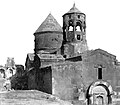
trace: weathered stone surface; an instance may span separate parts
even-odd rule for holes
[[[81,74],[82,76],[82,68],[81,70],[82,65],[80,61],[78,65],[78,63],[76,64],[77,63],[64,62],[63,64],[59,64],[54,66],[52,70],[52,77],[54,78],[55,84],[54,89],[56,93],[54,94],[56,94],[60,97],[62,98],[60,99],[66,99],[71,100],[69,99],[74,99],[73,95],[75,90],[73,89],[76,89],[76,85],[78,89],[79,86],[80,88],[80,85],[83,81]]]
[[[35,50],[38,54],[39,52],[39,51],[43,50],[44,52],[53,53],[59,49],[60,49],[60,48],[62,45],[63,37],[62,33],[56,33],[54,32],[50,33],[52,32],[48,32],[46,33],[42,33],[39,35],[35,35]]]
[[[89,52],[90,54],[83,55],[83,61],[75,62],[68,62],[68,61],[54,65],[53,67],[52,65],[52,78],[53,76],[55,83],[54,81],[53,87],[54,85],[54,94],[58,95],[62,99],[67,100],[71,100],[75,98],[75,96],[79,93],[75,93],[75,87],[76,89],[76,90],[82,88],[82,86],[85,90],[85,92],[88,86],[93,82],[98,80],[97,71],[96,65],[102,65],[104,67],[103,70],[103,78],[102,80],[109,82],[115,92],[117,84],[117,80],[116,71],[117,73],[116,65],[114,65],[115,59],[112,59],[112,56],[106,56],[104,52],[104,51],[99,49],[97,53],[96,51]],[[79,98],[79,95],[78,96]]]
[[[60,100],[59,98],[53,96],[39,91],[33,90],[23,90],[25,91],[21,90],[23,91],[12,91],[8,92],[0,93],[0,105],[73,105],[69,102]]]
[[[42,50],[47,53],[53,53],[59,49],[60,49],[60,48],[62,44],[63,38],[62,29],[61,27],[54,17],[50,14],[49,14],[45,20],[36,31],[34,34],[35,36],[35,52],[38,53]]]

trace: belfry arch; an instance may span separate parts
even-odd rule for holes
[[[112,100],[111,96],[113,93],[112,87],[111,86],[108,82],[104,81],[97,81],[92,83],[91,83],[86,92],[87,105],[108,105],[112,103]]]

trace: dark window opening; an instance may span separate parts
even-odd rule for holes
[[[39,90],[46,93],[52,94],[52,70],[50,65],[49,67],[41,68],[40,72],[37,78],[38,80],[38,90]]]
[[[57,54],[57,51],[53,52],[49,54]]]
[[[69,24],[69,25],[73,25],[73,23],[70,19]]]
[[[77,40],[80,40],[81,39],[79,34],[78,36],[77,34]]]
[[[66,56],[68,55],[63,55],[64,58],[68,57]]]
[[[71,15],[69,15],[69,19],[71,19]]]
[[[98,68],[98,79],[102,79],[102,68]]]

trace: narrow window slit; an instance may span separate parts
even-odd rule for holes
[[[98,79],[102,79],[102,68],[98,68]]]

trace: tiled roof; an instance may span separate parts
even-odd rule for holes
[[[62,27],[60,25],[52,15],[51,12],[39,27],[36,31],[35,33],[43,32],[48,31],[53,31],[62,32]]]
[[[75,4],[74,2],[73,6],[66,14],[73,13],[83,13],[77,9],[75,5]],[[64,14],[64,15],[65,15],[65,14]]]

